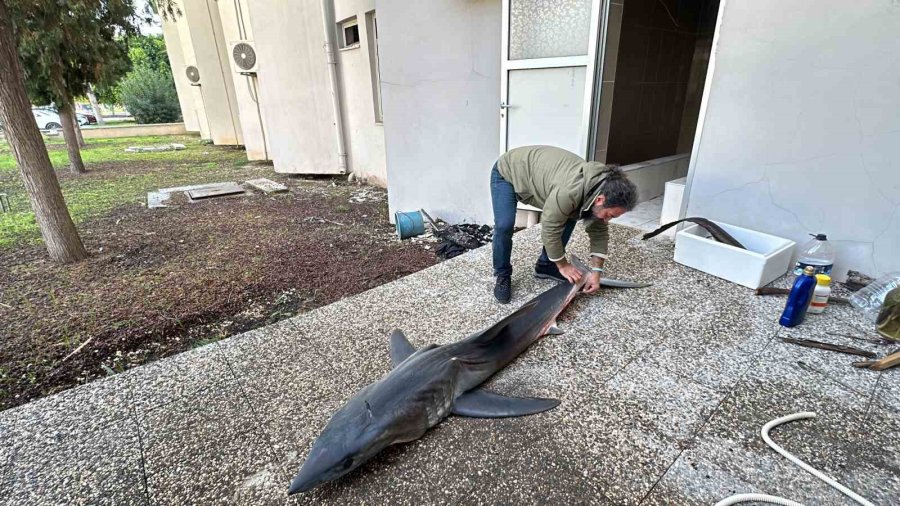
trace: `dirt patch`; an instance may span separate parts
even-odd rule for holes
[[[296,179],[273,175],[269,167],[265,176],[290,186],[290,193],[223,198],[150,211],[141,205],[125,205],[81,225],[82,237],[93,256],[71,267],[51,264],[40,246],[22,246],[0,250],[0,362],[0,410],[109,374],[286,318],[407,275],[435,263],[434,253],[423,246],[397,240],[387,218],[386,194],[381,190],[330,179]],[[88,177],[100,177],[114,170],[111,166],[94,166]],[[131,166],[118,174],[160,169],[152,166]]]

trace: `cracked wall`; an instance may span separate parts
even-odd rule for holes
[[[900,50],[900,2],[869,0],[849,4],[804,0],[787,3],[770,0],[734,1],[725,3],[715,55],[715,67],[709,81],[702,129],[695,150],[696,163],[692,170],[687,214],[705,217],[804,242],[810,233],[826,233],[839,252],[835,272],[841,280],[849,268],[875,275],[900,270],[900,117],[900,67],[895,62]]]

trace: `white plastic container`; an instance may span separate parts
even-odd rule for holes
[[[676,234],[674,260],[679,263],[752,289],[758,288],[773,281],[787,272],[790,267],[796,243],[787,239],[724,223],[715,222],[748,249],[743,249],[718,242],[711,238],[704,237],[706,231],[697,225],[688,226]]]
[[[852,294],[849,300],[854,307],[862,311],[871,322],[875,322],[884,302],[886,294],[900,285],[900,271],[889,273]]]
[[[814,238],[804,244],[799,252],[797,261],[794,268],[794,274],[798,275],[802,274],[805,267],[810,266],[814,267],[816,274],[822,274],[831,275],[833,267],[836,257],[836,253],[833,247],[827,240],[826,234],[810,234]]]
[[[831,294],[831,277],[825,274],[817,274],[815,275],[817,283],[807,312],[811,314],[820,314],[824,312]]]
[[[686,178],[683,177],[678,179],[666,182],[664,191],[663,204],[659,224],[661,226],[679,219],[685,187]],[[677,231],[677,227],[672,227],[661,234],[674,238]]]

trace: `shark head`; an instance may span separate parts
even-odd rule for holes
[[[404,436],[411,424],[403,423],[409,415],[402,410],[392,409],[377,401],[378,396],[372,393],[373,384],[352,397],[331,419],[312,447],[306,460],[298,473],[293,479],[288,494],[308,491],[317,486],[344,476],[366,462],[389,445],[410,439]],[[383,406],[388,409],[382,409],[378,406]]]

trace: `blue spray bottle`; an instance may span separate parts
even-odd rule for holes
[[[796,280],[788,297],[788,300],[779,322],[782,326],[789,327],[797,326],[803,322],[817,283],[814,276],[815,272],[815,268],[811,266],[806,266],[803,272]]]

